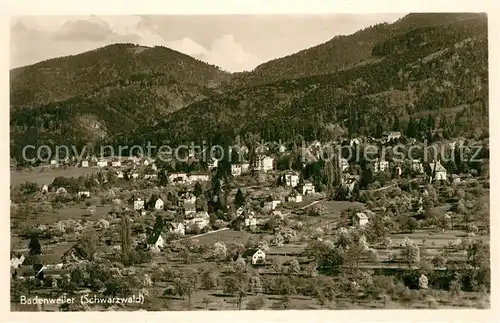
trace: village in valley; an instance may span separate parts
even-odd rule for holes
[[[200,152],[184,151],[182,160],[166,160],[165,156],[91,157],[79,160],[72,156],[23,171],[11,170],[11,305],[16,310],[30,310],[28,306],[19,304],[20,295],[57,298],[61,296],[111,298],[143,295],[142,303],[34,304],[31,310],[59,311],[87,310],[197,310],[417,308],[489,307],[490,274],[489,257],[489,143],[465,138],[434,142],[427,155],[423,142],[393,131],[384,133],[383,138],[335,138],[335,151],[326,149],[321,137],[315,142],[292,141],[284,143],[262,144],[257,134],[227,140],[222,154],[201,158]],[[393,151],[396,145],[401,152],[400,156]]]

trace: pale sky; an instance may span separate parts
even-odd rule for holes
[[[10,64],[11,68],[32,64],[50,58],[76,54],[114,43],[134,43],[147,46],[165,46],[218,66],[230,72],[236,72],[253,69],[258,65],[272,59],[279,58],[327,41],[337,35],[347,35],[375,24],[385,22],[392,23],[405,14],[340,14],[318,15],[269,15],[167,16],[25,16],[12,17],[11,30]]]

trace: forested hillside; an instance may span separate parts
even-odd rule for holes
[[[414,13],[405,16],[392,24],[383,23],[363,29],[351,35],[337,36],[326,42],[285,57],[277,59],[261,64],[254,71],[232,75],[231,83],[226,85],[228,89],[261,84],[316,75],[330,74],[343,69],[351,68],[359,64],[369,64],[374,62],[368,59],[372,57],[372,50],[375,45],[391,38],[403,35],[412,30],[427,27],[451,25],[455,28],[461,28],[461,25],[475,25],[479,20],[486,21],[486,15],[470,13],[428,13],[422,14]]]
[[[196,103],[171,115],[156,127],[140,134],[144,138],[166,138],[177,141],[208,139],[219,133],[232,134],[251,131],[260,133],[264,138],[287,140],[299,135],[308,139],[315,139],[330,124],[340,123],[352,135],[380,135],[383,130],[400,130],[421,138],[445,136],[471,135],[478,137],[487,135],[488,123],[488,53],[486,20],[478,19],[467,23],[418,28],[373,45],[370,64],[363,64],[331,74],[314,76],[239,89]]]
[[[36,64],[11,70],[11,107],[24,106],[36,106],[66,99],[79,95],[84,95],[93,90],[110,83],[129,78],[135,75],[143,75],[164,74],[182,83],[190,83],[200,85],[216,84],[226,78],[228,74],[213,66],[195,59],[189,56],[164,47],[156,47],[152,48],[130,44],[115,44],[77,55],[57,58],[40,62]]]

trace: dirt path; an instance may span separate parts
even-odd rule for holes
[[[181,241],[195,238],[210,234],[216,233],[222,231],[229,230],[229,228],[225,227],[227,228],[222,228],[217,230],[211,231],[201,234],[196,235],[189,237],[177,240],[173,241],[175,242],[177,242]]]
[[[301,210],[299,209],[304,209],[309,207],[322,201],[324,201],[324,199],[322,199],[312,202],[309,204],[305,206],[303,206],[297,209]]]

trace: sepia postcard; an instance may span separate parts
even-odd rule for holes
[[[480,10],[472,12],[400,12],[280,14],[120,14],[10,15],[9,105],[10,197],[10,312],[192,312],[257,311],[304,312],[350,310],[467,310],[488,311],[493,307],[490,250],[490,131],[489,14]]]

